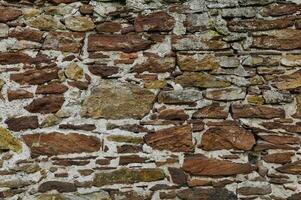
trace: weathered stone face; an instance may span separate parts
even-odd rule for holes
[[[231,149],[246,150],[250,150],[256,142],[253,134],[241,127],[237,126],[219,126],[215,127],[210,127],[207,131],[203,133],[202,138],[201,145],[202,149],[207,150],[212,150]]]
[[[70,133],[66,134],[57,132],[53,132],[51,133],[47,133],[23,135],[22,138],[26,144],[27,144],[31,151],[32,156],[46,155],[50,156],[74,153],[91,152],[99,151],[101,146],[100,140],[93,136],[89,136],[81,134],[75,133]]]
[[[209,176],[226,176],[238,174],[244,174],[252,172],[254,169],[250,164],[246,164],[236,163],[229,161],[214,159],[207,158],[204,156],[197,156],[193,157],[189,157],[185,158],[183,166],[183,169],[187,172],[192,175]]]
[[[143,39],[143,38],[138,35],[103,35],[93,34],[95,35],[90,35],[88,39],[88,51],[114,51],[133,52],[138,51],[146,49],[150,46],[151,42],[151,41]]]
[[[191,152],[193,147],[192,140],[192,131],[191,126],[187,125],[185,126],[173,127],[165,129],[160,130],[154,133],[147,134],[144,138],[145,142],[150,146],[155,149],[162,150],[167,150],[177,152]]]
[[[280,118],[284,118],[285,116],[285,112],[283,109],[279,108],[275,108],[267,106],[263,106],[259,105],[258,106],[252,105],[247,105],[249,104],[244,105],[240,104],[233,104],[232,107],[232,112],[233,118],[260,118],[265,119]]]
[[[22,150],[22,146],[20,141],[12,135],[12,133],[6,129],[2,127],[0,127],[0,149],[3,150],[11,150],[15,152],[20,152]]]
[[[127,184],[131,184],[141,182],[147,182],[158,181],[164,179],[165,176],[162,170],[156,169],[133,169],[121,168],[121,169],[110,172],[104,172],[96,174],[93,181],[93,185],[98,187],[106,185],[118,184],[122,183]]]
[[[60,95],[50,95],[52,96],[47,96],[35,99],[28,105],[24,107],[26,110],[32,113],[44,113],[42,114],[54,113],[60,110],[60,109],[64,102],[64,97]]]
[[[123,83],[115,81],[102,81],[100,85],[94,88],[91,94],[84,102],[81,111],[81,115],[84,117],[101,118],[118,119],[127,118],[132,117],[130,118],[140,119],[144,117],[151,109],[156,96],[150,91],[142,88],[136,85],[128,83]]]
[[[6,22],[11,21],[16,19],[20,16],[22,15],[22,11],[19,10],[12,7],[5,7],[1,6],[0,9],[0,22]]]

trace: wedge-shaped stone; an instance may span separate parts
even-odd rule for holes
[[[298,161],[294,161],[296,162],[286,164],[280,167],[276,168],[277,171],[284,173],[290,174],[301,175],[301,162],[300,160]]]
[[[70,133],[66,134],[57,132],[50,132],[52,133],[47,133],[23,135],[22,137],[25,142],[30,149],[32,156],[47,155],[49,156],[66,154],[73,153],[81,153],[86,152],[88,153],[97,151],[101,148],[101,143],[99,139],[93,136],[88,136],[83,134],[75,133]]]
[[[192,175],[209,176],[229,176],[239,174],[246,174],[250,173],[255,169],[252,165],[244,163],[236,163],[229,161],[216,159],[212,158],[208,158],[202,155],[199,155],[195,156],[186,156],[184,160],[183,169],[187,172]]]
[[[123,168],[109,172],[107,172],[97,173],[94,178],[93,183],[94,186],[99,187],[106,185],[123,184],[132,184],[140,182],[150,182],[157,181],[161,180],[165,178],[164,172],[162,170],[158,169],[134,169]]]
[[[20,152],[22,150],[22,146],[20,141],[12,135],[12,133],[6,129],[2,127],[0,127],[0,150],[11,150],[15,152]]]
[[[193,150],[192,137],[192,129],[190,125],[182,125],[184,126],[180,126],[163,129],[159,130],[154,133],[150,133],[144,136],[145,143],[155,149],[162,150],[166,150],[176,152],[190,152]]]
[[[231,149],[244,150],[250,150],[256,142],[253,134],[245,129],[241,127],[237,126],[218,126],[214,127],[211,127],[202,135],[201,148],[208,151],[213,150]]]
[[[85,117],[98,118],[116,119],[131,118],[140,119],[144,117],[151,109],[156,96],[153,93],[146,89],[141,88],[135,84],[127,83],[123,83],[116,81],[104,81],[100,83],[100,85],[95,87],[92,91],[90,96],[86,98],[82,106],[81,115]]]
[[[88,51],[92,52],[95,51],[117,51],[130,52],[134,52],[147,49],[151,44],[152,42],[148,40],[143,39],[141,36],[135,34],[125,35],[108,35],[98,34],[94,34],[89,36],[88,41]]]
[[[277,108],[269,106],[259,105],[239,104],[233,104],[232,107],[232,114],[233,118],[237,119],[240,118],[259,118],[264,119],[281,118],[285,118],[285,111],[281,108]]]

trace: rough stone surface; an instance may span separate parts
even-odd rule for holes
[[[70,0],[0,0],[0,199],[77,200],[239,200],[263,199],[268,200],[301,200],[300,188],[301,162],[300,146],[301,137],[301,0]]]
[[[70,133],[66,134],[57,132],[50,133],[32,134],[21,136],[25,142],[30,148],[32,156],[41,155],[48,155],[48,156],[65,154],[72,153],[92,152],[99,151],[101,144],[98,138],[81,134],[75,133]]]
[[[191,152],[192,150],[192,131],[191,126],[187,125],[185,126],[173,127],[165,129],[160,130],[154,133],[147,134],[144,138],[145,142],[150,146],[155,149],[162,150],[167,150],[177,152]]]

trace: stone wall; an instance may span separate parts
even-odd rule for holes
[[[29,200],[140,200],[148,199],[213,200],[255,199],[260,200],[301,200],[301,156],[300,152],[301,110],[301,1],[267,0],[48,0],[0,0],[0,7],[0,199]]]

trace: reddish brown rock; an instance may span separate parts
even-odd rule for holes
[[[24,107],[26,110],[32,113],[43,113],[41,114],[54,113],[60,110],[60,109],[64,102],[64,96],[58,95],[50,95],[52,96],[47,96],[39,98],[34,99],[30,104]]]
[[[179,168],[169,167],[168,170],[169,172],[173,183],[180,185],[183,185],[187,183],[187,177],[183,170]]]
[[[294,72],[289,74],[282,75],[276,78],[275,81],[275,85],[278,89],[283,90],[293,91],[297,90],[298,91],[301,87],[301,70],[298,70]]]
[[[34,95],[32,93],[22,89],[12,90],[9,89],[7,92],[8,100],[11,101],[19,99],[25,99],[32,98]]]
[[[43,32],[42,32],[38,30],[29,28],[28,28],[19,27],[15,28],[9,32],[9,37],[15,38],[19,40],[26,40],[36,42],[42,42],[43,38]]]
[[[260,138],[270,143],[277,144],[300,144],[300,138],[292,136],[286,135],[280,135],[282,136],[276,135],[259,135]]]
[[[137,155],[131,155],[127,156],[120,156],[119,161],[119,165],[127,165],[133,163],[143,163],[148,159],[139,156]]]
[[[18,17],[22,15],[22,11],[19,10],[11,7],[6,7],[0,6],[0,22],[5,22],[3,23],[17,19]]]
[[[23,117],[12,118],[5,120],[5,122],[7,125],[9,130],[16,131],[18,131],[30,129],[35,129],[39,127],[38,118],[37,116],[21,116]]]
[[[121,31],[121,29],[122,27],[120,23],[114,22],[103,22],[105,23],[98,24],[96,27],[96,31],[99,33],[115,33]]]
[[[96,126],[93,124],[83,124],[79,125],[67,124],[60,124],[59,127],[61,129],[68,129],[77,130],[92,131],[96,129]]]
[[[263,160],[266,162],[271,163],[283,164],[292,162],[291,161],[291,156],[292,156],[295,154],[291,152],[288,153],[278,153],[270,154],[263,156]]]
[[[148,32],[157,31],[171,31],[173,28],[175,24],[175,20],[169,15],[165,12],[161,11],[159,12],[157,12],[149,14],[145,16],[143,16],[139,15],[136,19],[135,22],[135,28],[137,32],[150,31]]]
[[[123,146],[118,146],[117,148],[117,152],[120,153],[138,153],[142,151],[143,151],[143,150],[142,146],[130,145],[121,145]]]
[[[143,63],[134,65],[132,69],[133,72],[141,73],[147,71],[151,73],[161,73],[170,72],[174,70],[175,66],[175,57],[171,56],[169,56],[161,57],[156,54],[152,53],[144,53],[144,55],[146,58],[146,59]]]
[[[261,15],[266,16],[273,16],[273,17],[285,15],[290,15],[296,13],[298,11],[300,11],[300,5],[299,5],[292,3],[284,3],[282,4],[274,3],[264,7],[261,11]]]
[[[241,163],[236,163],[229,161],[222,160],[210,158],[201,155],[199,156],[186,156],[184,160],[183,169],[187,172],[192,175],[209,176],[229,176],[239,174],[246,174],[251,173],[254,169],[254,167],[249,164]]]
[[[58,83],[51,83],[47,85],[40,85],[37,87],[36,94],[61,94],[65,93],[68,89],[68,87],[62,84]]]
[[[239,104],[232,104],[231,109],[233,118],[237,119],[240,118],[259,118],[264,119],[281,118],[285,118],[285,112],[283,109],[279,108],[272,107],[268,106],[259,105]]]
[[[301,175],[301,162],[300,160],[298,161],[294,161],[296,162],[286,164],[280,167],[276,168],[277,171],[284,173],[290,174]]]
[[[43,193],[44,193],[48,191],[55,190],[59,192],[76,192],[77,190],[76,186],[72,183],[67,182],[53,181],[48,181],[41,184],[38,189],[38,192]]]
[[[43,44],[43,49],[50,50],[54,50],[66,52],[79,53],[83,44],[82,43],[84,38],[84,34],[83,33],[71,32],[49,32],[49,33],[45,39],[45,40]]]
[[[31,62],[32,60],[32,58],[28,55],[23,53],[15,52],[17,53],[7,52],[0,52],[0,64],[3,65],[16,64],[20,63],[27,64]]]
[[[296,96],[296,111],[293,115],[294,118],[298,118],[301,119],[301,95],[300,94]]]
[[[34,84],[32,85],[38,84],[42,84],[50,81],[54,79],[58,79],[58,68],[47,68],[49,69],[33,70],[28,70],[22,73],[19,73],[11,74],[10,77],[11,80],[16,82],[20,84]]]
[[[91,73],[97,76],[99,76],[105,78],[118,73],[119,72],[119,68],[118,67],[103,65],[89,65],[88,68]]]
[[[286,18],[282,19],[267,20],[259,19],[248,19],[244,20],[232,21],[228,22],[228,27],[230,31],[239,32],[258,31],[262,31],[276,29],[280,29],[292,26],[294,25],[294,20],[291,18]]]
[[[275,144],[263,142],[260,142],[256,144],[254,148],[254,151],[264,151],[272,149],[276,149],[291,150],[298,150],[299,148],[300,147],[296,147],[285,144]]]
[[[288,131],[288,132],[301,133],[301,125],[299,124],[294,125],[292,124],[285,124],[278,122],[262,122],[261,125],[268,129],[272,130],[275,129],[282,129]]]
[[[147,49],[151,44],[151,41],[143,39],[141,36],[135,34],[127,35],[108,35],[98,34],[94,34],[89,36],[88,41],[88,51],[92,52],[95,51],[119,51],[128,52],[128,53]]]
[[[285,50],[289,50],[300,49],[301,47],[301,30],[289,29],[280,29],[282,30],[278,30],[256,34],[253,37],[253,42],[251,46],[252,47],[260,49],[266,49]]]
[[[256,142],[253,134],[241,127],[237,126],[218,126],[216,127],[211,127],[202,135],[201,148],[208,151],[213,150],[231,149],[244,150],[250,150]]]
[[[229,191],[225,188],[220,187],[214,188],[192,187],[194,188],[189,188],[181,190],[177,192],[177,197],[178,197],[182,200],[236,200],[238,199],[236,195],[233,192]]]
[[[160,111],[158,115],[159,120],[160,119],[173,120],[186,120],[190,117],[183,111],[185,110],[173,109],[166,109],[161,111]]]
[[[75,87],[81,90],[87,90],[89,86],[89,82],[77,81],[68,81],[68,85],[73,86],[71,87]]]
[[[220,104],[218,103],[214,103],[212,104],[204,107],[193,113],[192,118],[197,119],[202,118],[219,119],[226,119],[228,116],[228,112],[225,106],[220,106]]]
[[[66,134],[57,132],[53,132],[51,133],[47,133],[24,135],[22,137],[25,142],[30,149],[32,156],[45,155],[51,156],[55,155],[59,155],[73,153],[94,152],[99,150],[101,145],[99,139],[93,136],[89,136],[81,134],[75,133],[70,133]]]
[[[175,152],[190,152],[193,150],[192,137],[192,130],[190,126],[191,125],[182,125],[184,126],[180,126],[163,129],[159,130],[154,133],[150,133],[146,135],[145,135],[144,139],[147,145],[148,145],[155,149],[162,150],[167,150]]]

